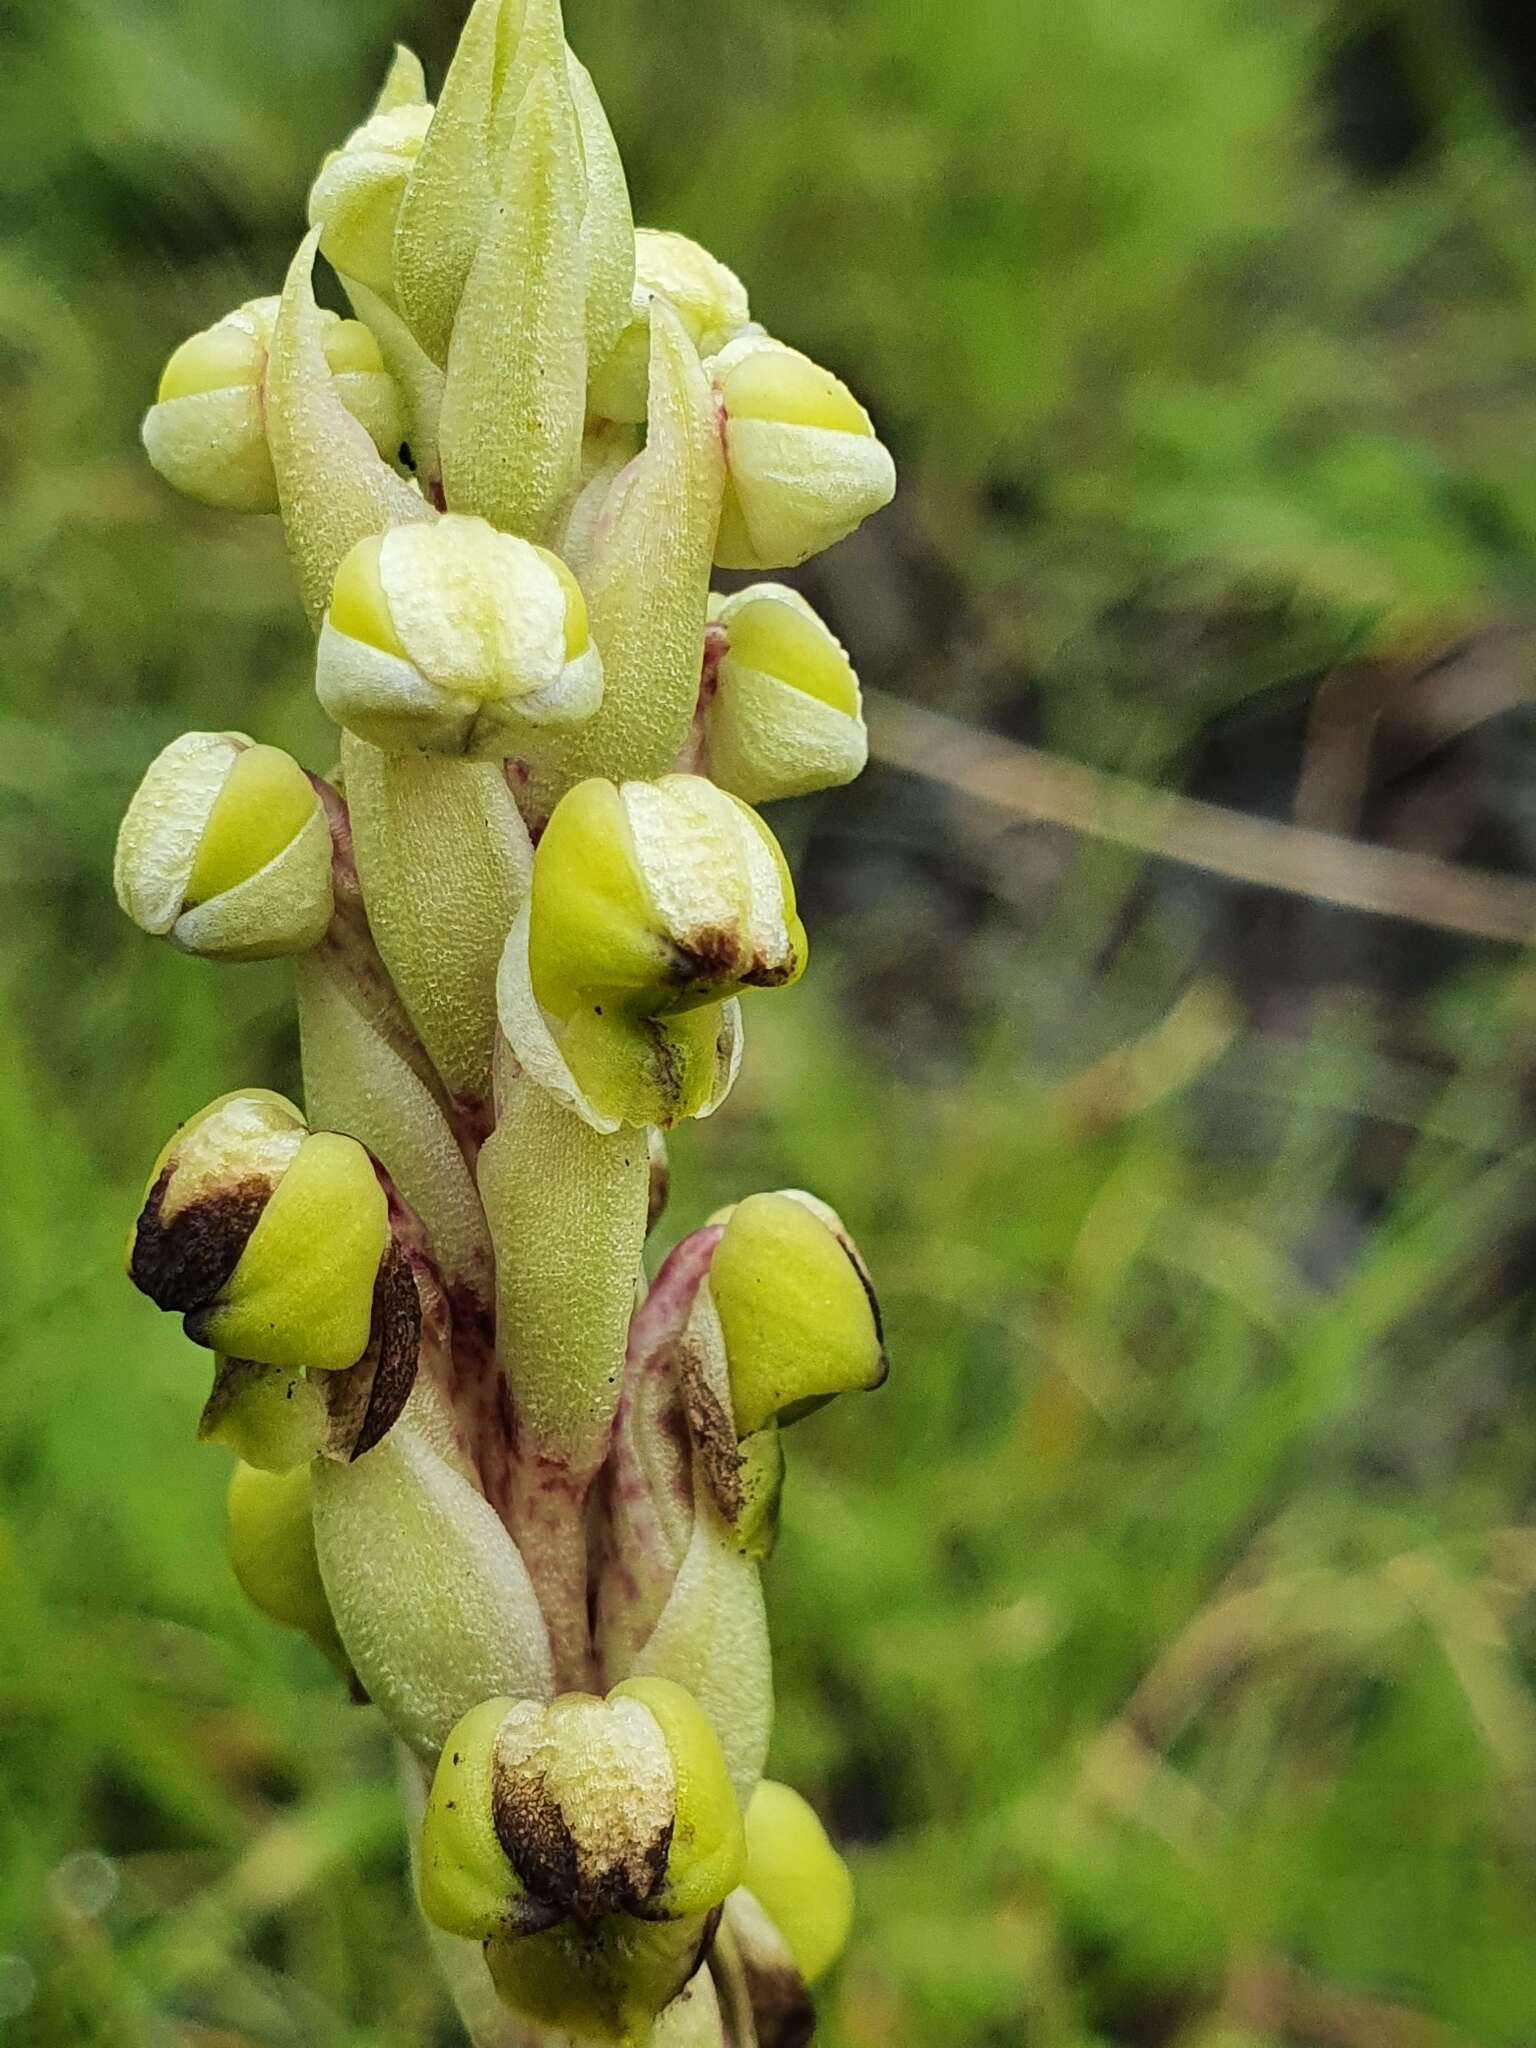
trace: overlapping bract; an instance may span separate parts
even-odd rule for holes
[[[808,952],[784,855],[751,805],[835,787],[860,772],[867,748],[857,676],[836,637],[795,590],[772,581],[712,597],[712,569],[787,570],[843,536],[892,496],[892,461],[846,385],[754,324],[741,280],[686,236],[634,227],[620,156],[590,75],[567,48],[558,0],[476,0],[434,106],[417,60],[398,50],[374,109],[317,170],[304,237],[278,296],[247,304],[176,350],[143,433],[165,478],[211,506],[279,513],[341,757],[329,782],[239,732],[184,734],[158,756],[124,818],[114,877],[120,902],[142,929],[207,958],[292,960],[312,1128],[290,1102],[258,1090],[221,1098],[180,1130],[157,1162],[129,1252],[133,1279],[218,1357],[200,1432],[236,1452],[227,1529],[236,1578],[262,1612],[306,1636],[374,1702],[399,1740],[424,1908],[471,2028],[497,2000],[521,2016],[519,2041],[596,2040],[686,2048],[799,2048],[812,2024],[807,1989],[847,1937],[849,1878],[804,1801],[763,1781],[773,1684],[759,1572],[778,1523],[786,1423],[885,1374],[882,1329],[864,1266],[833,1211],[797,1191],[749,1197],[680,1241],[637,1308],[635,1276],[665,1193],[661,1132],[720,1106],[741,1061],[742,1001],[795,982]],[[330,263],[356,317],[345,321],[316,301],[316,254]]]

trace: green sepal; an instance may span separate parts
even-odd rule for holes
[[[420,346],[437,365],[446,364],[456,311],[496,197],[489,150],[502,0],[474,0],[438,98],[434,117],[407,183],[396,228],[394,254],[395,290],[401,310]]]
[[[527,1570],[501,1519],[444,1442],[434,1442],[428,1430],[430,1391],[419,1387],[401,1421],[377,1447],[349,1465],[322,1462],[314,1468],[315,1548],[336,1624],[363,1687],[395,1733],[421,1757],[436,1761],[453,1726],[473,1705],[495,1696],[549,1698],[555,1689],[548,1635]]]
[[[440,422],[444,490],[454,510],[479,514],[501,530],[542,542],[578,485],[586,385],[585,280],[579,233],[584,201],[578,128],[563,65],[536,71],[518,105],[496,203],[469,272],[453,324]]]
[[[673,310],[658,299],[651,310],[649,426],[645,449],[621,473],[610,494],[584,576],[592,634],[604,662],[604,700],[595,715],[572,734],[555,737],[530,754],[530,807],[546,817],[563,791],[587,777],[652,778],[672,769],[693,723],[725,466],[713,400],[694,346]]]
[[[312,625],[317,631],[329,600],[337,566],[358,540],[392,526],[436,517],[433,507],[380,457],[366,430],[349,413],[339,397],[321,345],[319,314],[311,278],[320,230],[311,230],[301,245],[284,283],[265,373],[267,429],[285,536],[300,595]]]

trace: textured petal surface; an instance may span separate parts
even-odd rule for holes
[[[419,756],[388,756],[348,735],[343,742],[343,762],[359,874],[373,935],[413,1023],[451,1094],[483,1100],[489,1093],[496,1024],[496,981],[505,936],[526,895],[531,859],[528,836],[498,765]]]
[[[622,1375],[624,1349],[645,1233],[649,1191],[649,1155],[644,1133],[636,1128],[608,1133],[595,1129],[531,1079],[512,1084],[501,1103],[497,1127],[480,1152],[479,1183],[497,1252],[498,1356],[508,1379],[517,1415],[538,1451],[583,1474],[594,1471],[607,1446]]]
[[[592,632],[604,663],[604,701],[596,715],[567,739],[552,743],[532,763],[535,803],[546,814],[566,788],[590,775],[650,777],[670,770],[689,731],[697,701],[708,592],[723,478],[723,460],[713,400],[695,350],[674,313],[658,302],[651,321],[650,414],[646,450],[626,469],[604,508],[591,545],[587,592]]]
[[[114,888],[120,908],[143,930],[157,937],[168,934],[181,912],[188,883],[209,816],[242,746],[249,743],[242,734],[194,732],[181,735],[161,751],[144,775],[120,826],[114,858]]]
[[[395,235],[394,266],[396,296],[404,316],[422,349],[435,363],[446,364],[455,314],[494,200],[489,140],[502,0],[475,0],[439,95],[432,124],[418,154],[403,197]]]
[[[441,418],[441,443],[446,501],[456,511],[477,513],[505,531],[542,541],[578,482],[585,411],[585,269],[579,234],[584,200],[578,128],[563,67],[534,75],[519,106],[496,203],[468,277],[454,323]]]
[[[180,915],[171,930],[172,943],[188,953],[234,960],[254,960],[304,954],[320,943],[330,922],[332,907],[330,835],[323,815],[317,808],[288,845],[246,880]]]
[[[315,1469],[315,1535],[320,1568],[339,1633],[361,1682],[399,1736],[420,1756],[433,1762],[454,1723],[475,1704],[499,1694],[546,1699],[554,1691],[547,1636],[526,1569],[507,1531],[483,1497],[433,1448],[413,1422],[416,1396],[401,1421],[383,1442],[351,1466],[324,1464]]]

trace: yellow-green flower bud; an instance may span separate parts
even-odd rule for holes
[[[232,1473],[227,1498],[227,1533],[229,1556],[236,1579],[249,1601],[265,1616],[308,1637],[338,1668],[346,1665],[319,1573],[312,1525],[310,1472],[306,1465],[277,1474],[237,1462]]]
[[[448,1737],[432,1786],[422,1829],[419,1885],[423,1911],[443,1931],[485,1942],[492,1976],[505,2002],[540,2024],[609,2040],[635,2040],[692,1974],[715,1912],[742,1875],[743,1839],[739,1809],[715,1734],[690,1693],[662,1678],[626,1680],[604,1699],[568,1693],[547,1706],[531,1700],[488,1701],[463,1718]]]
[[[319,640],[316,691],[336,723],[387,752],[427,751],[504,758],[534,726],[570,723],[591,715],[602,698],[602,665],[589,631],[585,602],[576,579],[556,555],[471,516],[447,515],[433,523],[399,527],[360,541],[340,564]]]
[[[853,1892],[851,1876],[810,1804],[789,1786],[764,1778],[757,1787],[746,1814],[746,1866],[742,1882],[762,1906],[783,1937],[804,1983],[813,1985],[834,1965],[845,1947],[852,1920]]]
[[[422,1909],[443,1930],[479,1940],[496,1931],[529,1931],[568,1916],[590,1921],[619,1912],[655,1920],[686,1918],[717,1906],[741,1877],[743,1845],[739,1812],[715,1734],[690,1693],[663,1678],[625,1680],[604,1698],[568,1692],[547,1705],[533,1700],[488,1701],[470,1712],[447,1737],[422,1826]]]
[[[326,158],[309,194],[308,222],[321,228],[320,251],[339,272],[387,298],[393,297],[393,238],[405,187],[433,116],[430,105],[407,103],[373,115]]]
[[[742,1439],[775,1420],[791,1422],[840,1392],[874,1389],[887,1375],[878,1310],[864,1268],[834,1212],[795,1191],[754,1195],[731,1208],[710,1265],[707,1286],[724,1341],[735,1429]]]
[[[705,364],[723,418],[727,479],[714,559],[720,566],[741,571],[791,567],[838,541],[890,501],[895,489],[894,465],[863,407],[837,378],[800,353],[763,335],[742,335]]]
[[[857,677],[840,643],[799,593],[781,584],[758,584],[730,597],[712,600],[714,672],[701,704],[706,767],[713,781],[749,803],[756,804],[846,784],[863,771],[869,749]]]
[[[530,897],[511,933],[498,984],[502,1027],[526,1072],[601,1130],[625,1123],[666,1125],[717,1106],[732,1078],[736,1029],[730,1003],[743,989],[784,987],[799,978],[808,949],[787,867],[771,833],[748,807],[700,777],[670,774],[654,782],[611,783],[594,778],[574,786],[556,806],[535,853]]]
[[[242,961],[307,952],[322,939],[332,916],[332,845],[324,810],[310,778],[288,754],[234,732],[185,734],[165,748],[147,771],[120,826],[113,868],[118,903],[140,928],[194,954]]]
[[[638,424],[646,419],[649,374],[651,298],[659,294],[669,302],[701,356],[711,356],[726,346],[751,320],[747,292],[737,276],[698,244],[681,234],[640,228],[635,234],[635,284],[630,319],[610,354],[594,371],[589,390],[589,411],[606,419]]]
[[[370,1346],[378,1293],[381,1303],[394,1275],[380,1272],[400,1256],[391,1243],[387,1199],[370,1156],[354,1140],[332,1133],[309,1133],[293,1104],[265,1090],[222,1096],[178,1132],[155,1163],[131,1249],[129,1275],[159,1306],[183,1311],[189,1336],[230,1357],[294,1370],[341,1371],[358,1363]]]
[[[278,493],[266,429],[264,380],[279,300],[271,297],[251,301],[181,345],[166,363],[155,403],[143,421],[142,438],[152,464],[167,481],[191,497],[224,510],[276,512]],[[368,432],[379,452],[393,458],[402,435],[400,397],[368,328],[327,311],[320,314],[320,338],[325,360],[343,404]]]

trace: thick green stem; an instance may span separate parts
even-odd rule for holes
[[[585,1506],[591,1483],[607,1452],[622,1379],[626,1340],[646,1228],[650,1171],[645,1131],[596,1132],[531,1082],[517,1075],[498,1091],[498,1123],[479,1154],[479,1185],[497,1256],[497,1355],[511,1393],[515,1450],[509,1519],[542,1599],[564,1675],[590,1675]]]

